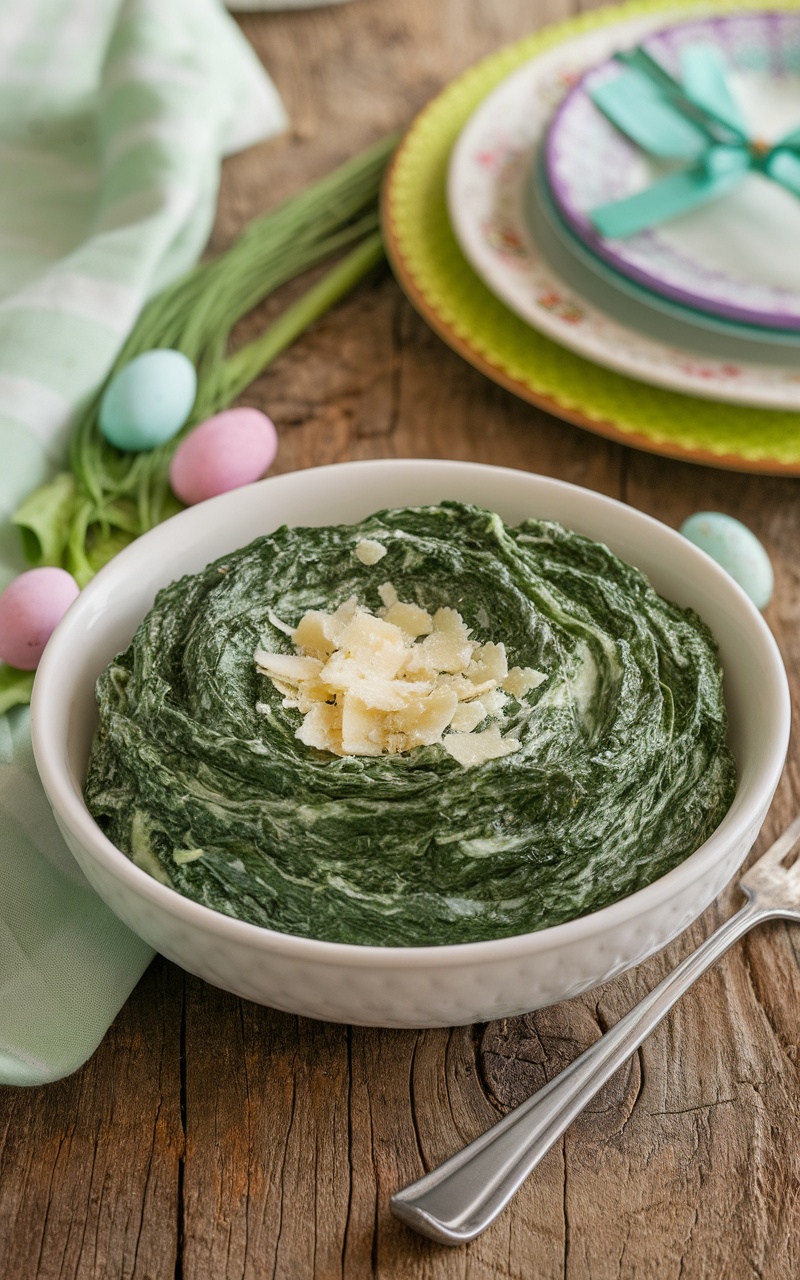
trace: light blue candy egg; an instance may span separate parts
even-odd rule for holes
[[[153,349],[134,358],[113,377],[102,398],[99,419],[100,431],[109,442],[125,452],[137,452],[152,449],[172,438],[187,421],[196,397],[197,381],[194,365],[183,353],[169,349]]]
[[[713,512],[700,512],[689,517],[681,526],[680,532],[689,540],[708,554],[733,577],[759,609],[764,609],[772,597],[774,585],[774,574],[767,552],[752,532],[742,523],[729,515]]]

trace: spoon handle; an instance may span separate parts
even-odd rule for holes
[[[736,941],[756,924],[775,914],[750,900],[683,961],[633,1009],[549,1083],[462,1150],[416,1182],[397,1192],[390,1201],[393,1214],[415,1230],[441,1243],[453,1245],[471,1240],[492,1223],[542,1158],[615,1071],[629,1058],[688,988]]]

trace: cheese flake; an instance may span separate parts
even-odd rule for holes
[[[476,727],[487,717],[487,712],[481,701],[477,700],[471,702],[462,702],[456,709],[449,726],[454,732],[464,734],[471,734]]]
[[[381,712],[367,705],[356,692],[352,692],[343,700],[342,715],[342,754],[377,756],[383,752],[381,743],[383,724],[383,717]]]
[[[310,611],[303,616],[293,634],[294,644],[305,652],[314,656],[328,656],[335,650],[336,646],[334,636],[336,629],[333,624],[333,620],[330,615],[320,611]]]
[[[468,677],[479,684],[491,679],[498,683],[505,680],[508,673],[508,668],[505,647],[502,643],[497,644],[489,642],[476,649],[467,671]]]
[[[531,668],[514,667],[508,672],[508,676],[503,682],[504,689],[514,697],[520,699],[531,690],[536,688],[546,680],[546,674]]]
[[[321,661],[314,658],[295,655],[279,654],[271,654],[259,649],[255,656],[256,665],[261,673],[272,676],[289,684],[299,684],[319,674],[323,665]]]
[[[501,758],[517,751],[522,747],[518,739],[501,737],[498,726],[494,726],[480,733],[450,733],[443,739],[442,744],[446,751],[465,768],[471,768],[493,759]]]
[[[430,614],[425,610],[414,604],[402,603],[398,601],[390,606],[384,615],[385,621],[400,628],[404,633],[412,638],[429,634],[433,629],[433,621]]]
[[[379,562],[387,553],[387,549],[384,545],[377,541],[372,539],[362,539],[357,544],[355,548],[355,554],[357,559],[363,564],[367,566],[371,566]]]
[[[395,589],[391,582],[388,581],[378,586],[378,593],[384,605],[387,609],[395,605],[399,602],[399,598]]]
[[[322,750],[326,750],[342,755],[340,747],[342,734],[342,709],[335,704],[319,703],[310,710],[297,730],[295,736],[306,745]]]
[[[360,613],[343,630],[338,638],[338,649],[354,661],[363,672],[391,679],[397,674],[406,658],[404,638],[400,628],[368,613]]]
[[[409,751],[421,746],[440,745],[466,769],[521,749],[517,738],[502,737],[499,724],[474,732],[487,718],[500,716],[509,693],[519,698],[547,677],[529,667],[509,669],[503,643],[478,643],[457,610],[443,606],[432,614],[414,603],[401,601],[391,582],[377,587],[383,605],[377,616],[351,596],[332,612],[309,610],[293,629],[281,622],[280,629],[293,639],[295,654],[270,653],[261,648],[253,655],[259,672],[269,678],[287,708],[296,709],[304,716],[295,736],[307,746],[342,756],[376,756]],[[355,552],[367,564],[358,551],[371,545],[386,554],[381,544],[362,539]],[[271,714],[268,704],[257,704],[260,711]]]
[[[486,693],[482,693],[479,700],[487,715],[492,716],[499,715],[508,700],[507,696],[502,689],[496,688]]]

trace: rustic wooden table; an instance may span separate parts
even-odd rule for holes
[[[64,1082],[36,1090],[0,1090],[0,1275],[8,1280],[110,1278],[210,1280],[392,1277],[607,1280],[613,1277],[789,1280],[800,1275],[798,1053],[800,930],[768,925],[737,946],[684,1000],[557,1145],[494,1228],[467,1247],[448,1251],[412,1235],[388,1214],[388,1195],[470,1139],[559,1070],[606,1029],[734,907],[731,890],[696,925],[652,961],[587,996],[521,1018],[449,1031],[383,1032],[308,1022],[240,1001],[156,960],[89,1063]],[[767,544],[777,571],[776,598],[768,613],[795,688],[800,685],[800,510],[798,482],[716,472],[634,452],[555,421],[498,389],[448,351],[415,314],[385,271],[322,322],[252,388],[246,400],[268,409],[281,429],[280,471],[354,458],[412,455],[472,459],[558,476],[623,499],[675,526],[695,509],[722,509],[742,518]],[[315,12],[249,17],[241,23],[278,83],[292,116],[291,134],[227,162],[214,244],[220,248],[251,217],[395,126],[402,126],[446,80],[485,52],[571,10],[568,0],[356,0],[354,4]],[[800,804],[797,753],[793,751],[758,849],[781,830]]]

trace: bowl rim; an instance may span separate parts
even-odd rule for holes
[[[773,633],[741,587],[708,555],[664,523],[619,500],[571,482],[514,468],[454,460],[408,458],[363,460],[325,465],[273,476],[190,507],[142,535],[111,560],[84,589],[54,631],[37,670],[31,704],[31,734],[36,765],[54,813],[87,854],[132,893],[185,924],[203,929],[221,939],[288,958],[351,967],[371,966],[383,969],[450,967],[476,962],[502,962],[568,947],[615,928],[669,900],[678,889],[700,878],[718,858],[721,839],[728,845],[747,838],[755,818],[762,818],[756,797],[772,797],[783,769],[789,739],[791,700],[785,668]],[[302,484],[302,476],[336,477],[336,484],[360,472],[357,483],[367,483],[369,470],[405,469],[497,475],[527,478],[532,486],[578,494],[592,506],[612,508],[669,540],[684,555],[695,560],[742,611],[764,652],[769,695],[778,714],[770,745],[749,783],[750,804],[733,805],[706,841],[669,872],[616,902],[568,921],[536,931],[482,941],[406,947],[334,942],[285,933],[228,916],[185,896],[149,875],[113,844],[98,827],[70,777],[67,751],[47,728],[53,702],[69,702],[70,692],[64,674],[74,635],[80,636],[84,615],[93,608],[94,597],[149,556],[181,521],[187,530],[203,516],[202,523],[241,502],[244,495],[263,494],[276,486]]]

